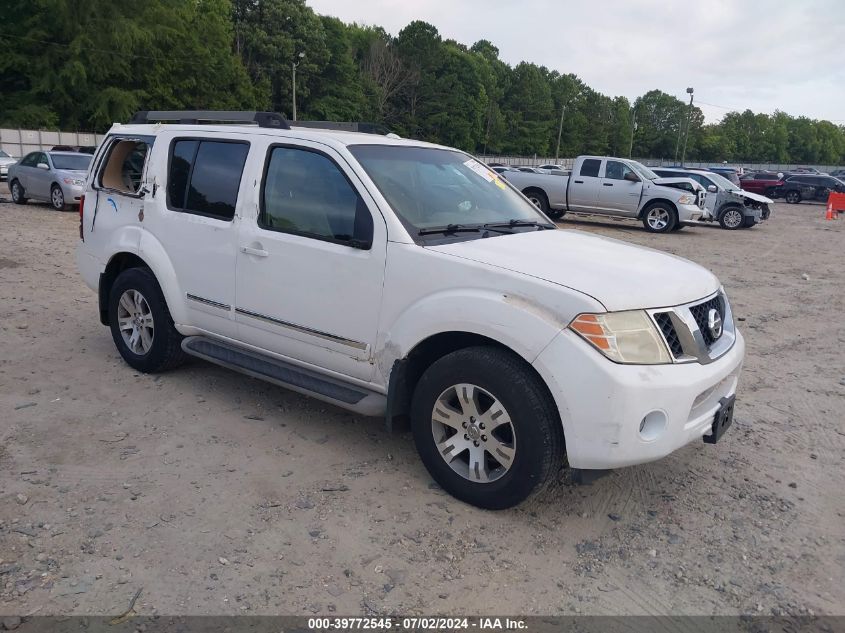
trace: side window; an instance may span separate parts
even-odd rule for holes
[[[625,164],[618,161],[608,160],[606,164],[605,175],[605,179],[624,180],[627,173],[633,173],[633,170]],[[587,175],[583,173],[583,167],[582,169],[582,175]]]
[[[171,146],[167,191],[168,205],[171,209],[230,221],[234,216],[241,178],[249,149],[249,143],[192,139],[176,139]]]
[[[598,177],[599,172],[601,164],[601,159],[585,159],[582,164],[580,172],[580,176],[591,177]]]
[[[39,155],[38,151],[29,154],[21,161],[21,165],[29,167],[35,167],[37,163],[37,159]]]
[[[150,149],[148,143],[135,139],[127,139],[125,140],[115,140],[108,150],[108,155],[101,165],[96,181],[100,187],[130,194],[136,194],[140,190],[141,180],[146,159]]]
[[[298,234],[331,241],[346,242],[357,240],[359,246],[368,248],[372,239],[373,227],[372,216],[358,193],[333,161],[319,153],[302,149],[283,147],[273,147],[270,152],[261,193],[261,208],[258,219],[259,226],[265,229]]]
[[[42,152],[37,155],[37,164],[44,164],[49,165],[50,163],[49,162],[46,154]]]

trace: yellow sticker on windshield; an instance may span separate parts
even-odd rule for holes
[[[495,183],[500,189],[505,190],[507,186],[505,184],[501,179],[497,177],[494,181]]]

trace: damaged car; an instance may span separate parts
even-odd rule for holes
[[[706,212],[701,221],[717,221],[722,228],[729,230],[751,227],[762,222],[770,217],[770,205],[774,203],[770,198],[744,190],[723,176],[710,171],[682,168],[654,168],[655,173],[665,177],[686,177],[694,180],[705,188],[708,193],[705,203]]]

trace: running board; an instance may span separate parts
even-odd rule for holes
[[[387,397],[278,359],[267,355],[203,336],[192,336],[183,339],[181,347],[188,354],[233,370],[255,377],[364,415],[375,416],[384,415]]]

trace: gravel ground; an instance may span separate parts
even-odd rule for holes
[[[381,420],[362,418],[284,390],[198,361],[161,376],[138,375],[120,360],[107,329],[98,323],[95,297],[75,272],[76,213],[56,213],[45,205],[12,206],[3,187],[0,212],[0,615],[121,614],[139,589],[144,589],[134,609],[141,615],[166,614],[678,614],[845,614],[845,407],[843,222],[825,222],[820,205],[777,205],[767,224],[737,233],[699,226],[668,236],[648,235],[638,226],[566,220],[560,224],[678,253],[715,271],[724,282],[749,347],[733,427],[716,447],[696,443],[659,462],[618,471],[588,487],[571,486],[563,473],[557,486],[531,505],[497,513],[481,511],[454,500],[433,484],[417,457],[409,434],[387,435]]]

